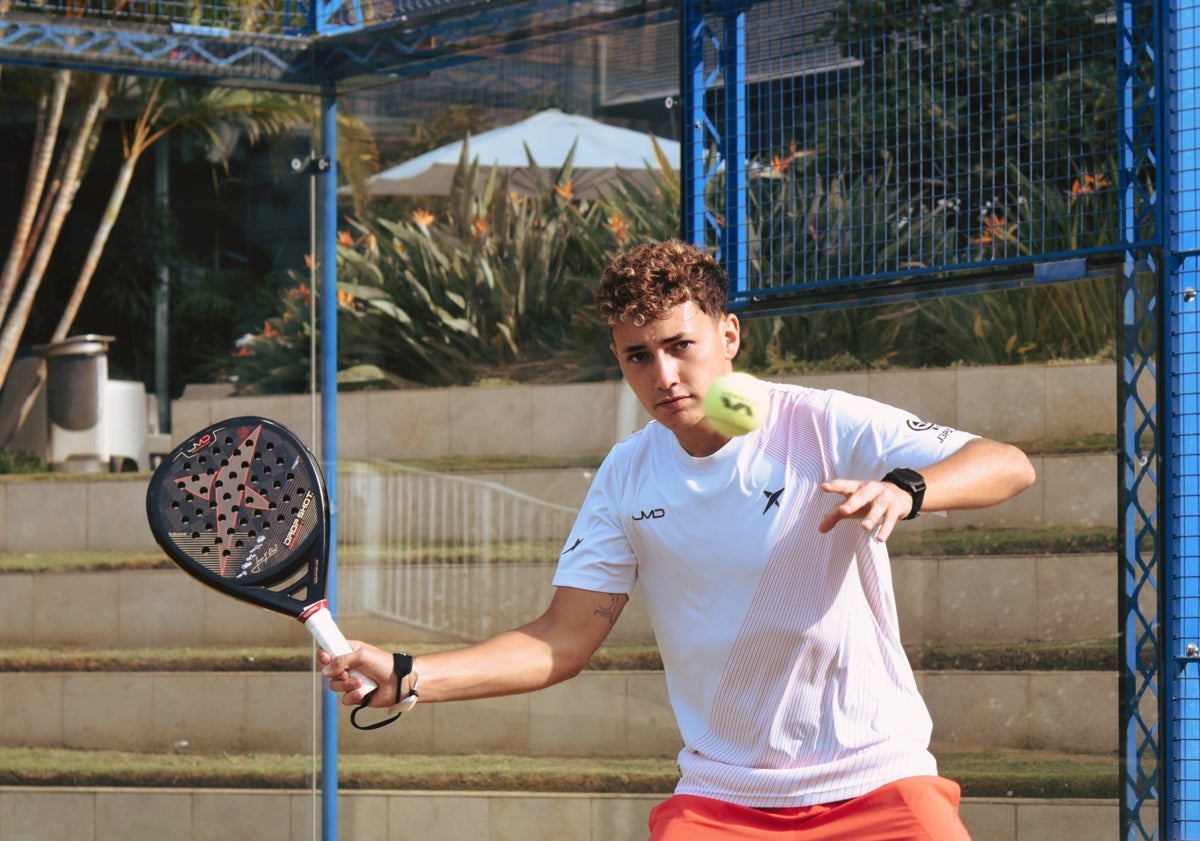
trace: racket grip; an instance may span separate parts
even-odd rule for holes
[[[337,625],[326,601],[322,600],[308,607],[299,618],[323,650],[335,656],[351,653],[352,649]],[[351,674],[361,680],[366,691],[370,692],[377,688],[377,683],[356,670],[352,670]]]

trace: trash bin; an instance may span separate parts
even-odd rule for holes
[[[85,334],[38,347],[34,349],[47,363],[48,461],[52,469],[73,472],[101,472],[109,469],[109,454],[104,419],[108,376],[107,365],[107,349],[115,337]]]

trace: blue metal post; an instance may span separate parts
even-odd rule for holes
[[[1123,659],[1120,675],[1121,837],[1126,841],[1147,841],[1168,836],[1162,829],[1167,810],[1163,807],[1166,760],[1164,754],[1163,650],[1160,622],[1165,613],[1163,594],[1170,517],[1166,497],[1169,469],[1167,430],[1170,426],[1165,338],[1171,333],[1163,313],[1169,309],[1168,272],[1165,265],[1168,199],[1151,172],[1166,178],[1168,125],[1165,116],[1169,87],[1163,54],[1166,7],[1155,0],[1117,0],[1117,16],[1121,224],[1125,255],[1119,392],[1121,579],[1119,614]]]
[[[725,169],[725,223],[721,232],[721,259],[730,279],[731,292],[744,293],[748,287],[747,210],[747,97],[745,81],[746,48],[744,6],[740,4],[724,12],[722,42],[719,62],[724,82],[723,95],[722,146]]]
[[[685,0],[681,9],[682,45],[682,94],[684,114],[682,130],[681,157],[683,240],[701,245],[705,243],[705,204],[704,189],[706,181],[704,166],[707,117],[705,111],[705,97],[707,86],[704,64],[704,47],[707,28],[697,0]]]
[[[1200,95],[1200,12],[1192,1],[1172,0],[1168,22],[1169,124],[1169,247],[1164,268],[1166,281],[1164,308],[1168,316],[1169,356],[1164,374],[1170,397],[1170,431],[1165,437],[1170,496],[1165,531],[1170,535],[1163,579],[1163,612],[1164,790],[1164,837],[1170,841],[1187,841],[1200,837],[1200,516],[1200,260]]]
[[[314,250],[317,255],[319,319],[321,434],[321,459],[330,505],[329,555],[326,582],[326,597],[331,612],[337,616],[337,531],[338,517],[337,474],[337,330],[336,257],[337,223],[336,189],[337,185],[336,98],[332,92],[324,91],[321,97],[321,114],[319,160],[328,164],[316,179],[316,240]],[[321,773],[323,841],[336,841],[338,817],[338,702],[336,694],[326,689],[322,693],[322,764]]]

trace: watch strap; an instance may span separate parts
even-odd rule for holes
[[[920,473],[910,468],[897,468],[890,471],[883,477],[882,481],[892,483],[909,493],[912,499],[911,509],[905,520],[913,519],[920,513],[926,489],[924,478]]]

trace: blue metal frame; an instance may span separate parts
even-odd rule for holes
[[[1162,298],[1170,352],[1164,353],[1159,374],[1169,390],[1170,419],[1162,435],[1169,502],[1161,525],[1162,543],[1168,550],[1162,575],[1161,694],[1163,705],[1162,737],[1164,837],[1171,839],[1200,838],[1200,311],[1200,145],[1200,105],[1191,94],[1200,82],[1200,5],[1182,0],[1169,6],[1165,28],[1166,62],[1169,124],[1164,135],[1169,138],[1167,207],[1169,240],[1163,267],[1164,279]]]
[[[343,89],[522,51],[549,39],[572,39],[651,19],[681,18],[683,124],[683,237],[716,247],[731,273],[733,307],[754,314],[823,308],[847,299],[890,300],[1079,276],[1085,258],[1123,258],[1120,399],[1121,626],[1122,836],[1132,840],[1200,838],[1200,772],[1200,660],[1187,646],[1200,643],[1200,380],[1200,326],[1195,289],[1200,288],[1200,116],[1192,92],[1200,88],[1199,11],[1185,0],[1116,0],[1121,214],[1120,240],[1114,246],[1036,256],[1037,268],[1026,258],[821,280],[763,290],[751,289],[747,219],[747,12],[762,3],[755,0],[611,0],[607,2],[468,0],[281,0],[252,32],[233,31],[228,7],[169,0],[90,3],[14,0],[0,21],[0,63],[115,71],[247,86],[297,88],[322,94],[322,157],[336,161],[335,94]],[[322,313],[322,444],[336,534],[336,425],[335,166],[319,175],[316,231]],[[327,742],[323,769],[325,838],[336,831],[336,709],[323,710]]]
[[[1117,7],[1119,116],[1120,120],[1122,240],[1126,248],[1122,292],[1121,366],[1119,382],[1119,454],[1120,570],[1119,607],[1122,665],[1120,676],[1121,778],[1121,837],[1132,841],[1168,836],[1166,810],[1159,807],[1167,764],[1160,748],[1160,601],[1159,584],[1166,541],[1159,528],[1170,519],[1164,515],[1159,479],[1166,480],[1168,461],[1158,407],[1163,406],[1160,349],[1163,290],[1160,277],[1162,250],[1152,247],[1153,238],[1165,230],[1163,204],[1146,176],[1156,161],[1165,160],[1158,92],[1164,90],[1165,74],[1155,57],[1162,40],[1162,20],[1155,0],[1122,0]]]
[[[684,2],[681,14],[683,56],[681,78],[681,94],[684,110],[683,142],[681,146],[681,174],[683,197],[683,238],[692,242],[707,243],[720,232],[720,223],[709,211],[705,197],[706,187],[716,175],[716,164],[707,166],[707,147],[720,139],[721,135],[709,117],[705,101],[707,91],[716,85],[719,67],[709,69],[706,65],[706,50],[716,41],[698,3]]]
[[[750,3],[734,1],[721,4],[722,34],[719,55],[722,79],[722,131],[720,145],[721,159],[727,163],[724,172],[724,223],[721,234],[721,251],[723,262],[732,280],[732,291],[735,296],[745,293],[749,270],[748,258],[749,222],[748,216],[749,206],[747,169],[748,153],[746,62],[746,10]]]
[[[321,424],[321,458],[330,507],[329,555],[326,576],[326,597],[331,613],[337,615],[338,486],[337,481],[337,354],[338,342],[337,319],[338,301],[336,292],[337,284],[337,102],[331,90],[321,95],[320,151],[318,159],[326,164],[316,175],[316,214],[314,253],[317,257],[315,268],[319,291]],[[322,841],[336,841],[338,824],[338,697],[326,688],[321,698],[322,738]]]
[[[620,0],[600,6],[563,0],[535,0],[531,2],[481,2],[477,0],[403,0],[388,3],[353,0],[307,3],[289,2],[276,12],[268,13],[254,32],[231,28],[228,14],[184,21],[164,12],[156,17],[136,2],[111,4],[138,9],[139,19],[89,10],[82,18],[43,13],[47,7],[14,0],[14,10],[0,17],[0,63],[70,67],[90,71],[115,71],[233,85],[318,91],[331,84],[340,91],[492,56],[523,51],[549,39],[575,39],[639,22],[676,16],[670,0],[643,2]],[[211,4],[211,9],[227,9],[223,4]]]

